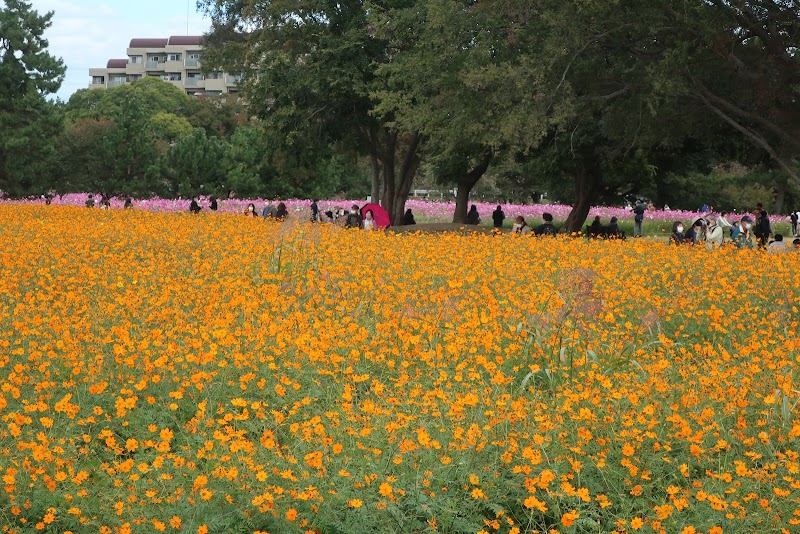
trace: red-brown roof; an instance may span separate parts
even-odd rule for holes
[[[130,41],[129,48],[163,48],[167,46],[169,39],[163,38],[135,38]]]
[[[128,63],[128,59],[110,59],[107,63],[107,68],[111,69],[112,68],[126,68]]]
[[[202,45],[203,36],[170,36],[168,45],[178,45],[185,46],[198,45]]]

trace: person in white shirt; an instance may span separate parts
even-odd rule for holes
[[[723,233],[723,241],[724,239],[724,232],[726,229],[730,232],[733,228],[733,224],[728,221],[726,217],[727,213],[723,211],[717,216],[716,221],[716,225],[722,229]]]
[[[722,227],[718,225],[717,221],[712,217],[710,216],[706,218],[705,234],[706,246],[711,250],[720,246],[723,242],[723,231]]]
[[[376,228],[375,223],[373,216],[373,212],[371,210],[367,210],[363,222],[363,229],[368,230],[373,230]]]

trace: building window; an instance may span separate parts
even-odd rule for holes
[[[129,56],[129,64],[141,64],[143,59],[142,56],[138,55],[136,56]]]
[[[128,77],[128,81],[131,82],[136,81],[142,79],[142,75],[138,74],[134,74],[136,75],[129,75]]]
[[[93,76],[92,83],[95,84],[104,84],[105,82],[104,76]]]
[[[214,80],[223,78],[223,73],[221,72],[212,72],[208,74],[208,79],[212,79]]]
[[[206,90],[205,92],[206,96],[218,96],[222,94],[222,91],[220,90]]]
[[[201,53],[197,52],[188,52],[187,55],[186,61],[185,63],[187,67],[198,67]]]
[[[168,55],[168,61],[173,61],[177,62],[182,60],[182,54],[180,53],[173,53]]]
[[[168,73],[164,75],[163,74],[162,79],[165,81],[181,81],[182,78],[181,73]]]

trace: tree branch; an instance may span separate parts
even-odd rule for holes
[[[712,92],[699,80],[689,74],[690,79],[709,100],[723,107],[729,111],[740,117],[760,124],[786,142],[800,150],[800,141],[773,122],[760,115],[746,111],[736,106],[727,100],[720,97]]]
[[[695,94],[709,109],[757,145],[764,149],[770,156],[794,181],[800,184],[800,175],[782,158],[777,153],[768,142],[759,134],[738,123],[738,122],[716,106],[700,91],[696,91]]]

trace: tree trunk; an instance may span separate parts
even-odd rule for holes
[[[598,163],[594,161],[584,161],[575,174],[575,185],[576,199],[565,223],[564,231],[568,233],[577,233],[581,232],[590,210],[597,197],[599,189],[600,175],[600,171]]]
[[[469,197],[472,187],[462,185],[461,181],[457,185],[455,210],[452,223],[465,224],[468,210]]]
[[[389,214],[392,225],[397,225],[401,223],[404,215],[406,201],[410,192],[413,181],[418,169],[420,161],[418,150],[423,138],[419,133],[415,133],[406,139],[399,139],[396,132],[387,132],[387,141],[382,160],[383,166],[383,193],[381,205]],[[399,155],[402,155],[402,162],[399,169],[394,168]]]
[[[469,200],[469,195],[476,184],[485,173],[492,159],[493,153],[488,150],[483,156],[476,166],[458,179],[457,183],[456,204],[452,222],[455,223],[465,224],[467,220],[467,211]]]
[[[377,134],[374,128],[370,128],[368,135],[369,139],[371,175],[371,203],[377,203],[380,201],[381,171],[381,166],[379,156]]]
[[[787,188],[786,180],[781,179],[776,185],[776,195],[774,207],[774,215],[780,215],[784,207]]]
[[[381,179],[380,166],[376,155],[372,154],[370,160],[371,158],[371,169],[372,173],[371,188],[371,202],[375,203],[379,201],[380,197],[380,191]]]

